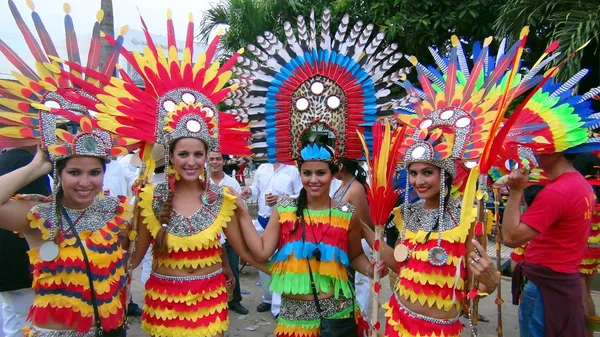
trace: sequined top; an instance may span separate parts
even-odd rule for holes
[[[220,186],[211,183],[210,187],[214,200],[205,200],[200,208],[191,217],[185,217],[173,209],[171,215],[171,219],[167,225],[167,235],[168,254],[164,256],[154,256],[155,262],[160,266],[173,269],[200,268],[213,265],[221,262],[221,250],[220,235],[230,219],[234,214],[236,197],[230,194]],[[143,188],[139,204],[142,210],[141,214],[153,238],[155,238],[161,226],[157,218],[161,211],[162,207],[168,196],[168,184],[164,182],[156,185],[148,184]]]
[[[131,216],[131,208],[126,197],[105,197],[95,201],[88,209],[81,211],[66,209],[86,249],[94,284],[95,293],[103,329],[110,330],[119,327],[122,323],[125,298],[124,290],[126,282],[126,259],[122,249],[120,232],[126,225]],[[43,326],[50,320],[70,326],[80,332],[87,332],[93,327],[94,315],[86,267],[80,247],[66,220],[62,219],[63,228],[58,232],[59,254],[53,261],[43,261],[40,257],[38,248],[30,249],[29,255],[33,270],[33,282],[32,286],[36,293],[34,301],[30,309],[29,318],[35,326]],[[40,229],[43,240],[48,240],[53,225],[49,219],[54,219],[52,202],[34,206],[28,215],[32,228]]]
[[[462,301],[466,296],[465,290],[466,268],[465,258],[466,254],[466,248],[465,244],[469,230],[469,224],[460,225],[460,200],[450,198],[444,218],[444,222],[441,226],[442,232],[441,246],[447,252],[448,256],[446,263],[441,266],[433,266],[428,259],[429,251],[438,245],[438,229],[435,225],[437,221],[437,210],[424,210],[424,200],[420,200],[410,205],[405,219],[406,223],[405,244],[412,253],[401,271],[397,289],[399,294],[413,303],[417,302],[424,306],[435,307],[441,310],[450,311],[453,306],[460,310]]]
[[[289,294],[312,294],[307,259],[309,259],[317,291],[327,293],[333,289],[336,299],[341,294],[350,299],[352,295],[348,282],[348,274],[346,269],[349,265],[348,248],[348,232],[351,218],[355,208],[347,203],[340,203],[336,206],[325,210],[305,210],[304,216],[306,232],[304,242],[302,236],[302,227],[300,223],[296,224],[296,198],[287,197],[280,200],[277,207],[279,213],[280,231],[279,247],[272,259],[270,270],[272,274],[270,289],[274,292]],[[320,259],[315,255],[320,254]],[[317,248],[319,253],[315,253]]]

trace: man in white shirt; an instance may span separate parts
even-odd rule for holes
[[[249,313],[249,312],[241,303],[242,298],[241,293],[239,275],[239,257],[227,240],[223,233],[222,237],[224,245],[231,269],[235,278],[235,288],[233,292],[232,300],[228,302],[229,309],[239,314],[245,315]],[[237,193],[241,193],[241,188],[238,182],[230,176],[224,173],[223,168],[225,161],[225,156],[219,152],[211,151],[208,156],[208,160],[210,171],[210,183],[232,188]]]
[[[293,166],[279,163],[263,163],[257,169],[251,186],[244,187],[241,194],[244,199],[258,199],[258,222],[263,230],[267,225],[270,217],[275,206],[280,198],[286,196],[297,196],[302,188],[300,176],[297,168]],[[270,310],[275,317],[279,314],[280,296],[277,294],[273,295],[269,290],[268,281],[269,277],[266,273],[259,272],[260,281],[263,286],[263,302],[257,306],[257,312],[264,312]]]

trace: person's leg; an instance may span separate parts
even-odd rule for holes
[[[2,301],[2,310],[3,322],[2,329],[4,337],[21,337],[25,334],[21,329],[27,326],[27,321],[26,321],[29,309],[35,297],[35,291],[31,288],[26,288],[12,291],[2,292],[0,294]]]
[[[544,307],[541,293],[538,288],[533,282],[529,281],[525,286],[522,292],[521,303],[520,302],[518,313],[520,329],[520,337],[545,337],[545,328]]]
[[[259,280],[262,287],[263,298],[263,302],[257,306],[257,311],[260,312],[265,312],[270,310],[271,309],[272,297],[272,293],[269,289],[269,275],[266,274],[260,271],[259,272]]]
[[[281,294],[279,293],[272,293],[272,299],[271,308],[271,312],[274,317],[278,317],[279,313],[280,313],[281,301]]]
[[[228,258],[233,274],[235,278],[235,288],[233,292],[232,300],[228,303],[230,310],[231,310],[239,314],[248,314],[248,310],[244,307],[240,303],[242,299],[240,286],[239,271],[239,257],[227,240],[225,246]]]

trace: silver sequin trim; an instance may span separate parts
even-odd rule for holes
[[[198,210],[189,218],[184,217],[172,209],[171,219],[167,227],[168,233],[180,237],[186,237],[200,233],[211,226],[221,211],[223,200],[223,188],[212,183],[209,188],[216,193],[216,201],[209,205],[202,203],[202,207]],[[157,218],[161,212],[162,207],[168,196],[168,186],[166,182],[155,185],[154,192],[154,198],[152,204],[152,208]]]
[[[216,271],[211,273],[202,275],[184,276],[171,276],[159,274],[160,273],[151,272],[151,275],[159,279],[167,281],[178,282],[185,282],[201,280],[209,279],[214,277],[222,273],[222,269],[220,269]]]
[[[288,298],[282,296],[281,300],[280,317],[287,320],[311,320],[318,319],[321,317],[318,312],[314,301],[312,300],[307,301]],[[322,310],[322,316],[326,318],[343,311],[352,306],[352,299],[344,298],[342,297],[338,299],[332,298],[318,300]]]
[[[81,333],[74,330],[58,330],[42,329],[35,327],[31,327],[31,333],[28,335],[31,337],[94,337],[96,334],[96,329],[94,326],[88,333]]]
[[[424,200],[419,200],[408,207],[407,215],[406,215],[404,223],[407,229],[413,232],[417,232],[419,229],[427,232],[432,231],[438,222],[439,210],[437,209],[426,210],[424,207]],[[444,222],[439,230],[444,231],[455,228],[458,224],[454,222],[460,220],[461,205],[459,199],[450,198],[449,202],[446,209],[450,214],[446,213],[444,217]],[[439,231],[436,227],[435,232]]]
[[[120,205],[119,199],[115,197],[104,197],[101,199],[96,199],[91,206],[84,210],[73,210],[65,207],[66,210],[75,226],[76,230],[79,232],[88,230],[91,231],[95,231],[103,227],[115,217],[117,207]],[[37,210],[44,219],[51,222],[53,221],[54,213],[52,203],[45,203],[35,206],[32,210],[33,212]],[[63,223],[63,232],[69,232],[69,225],[61,214]],[[78,222],[77,219],[84,213],[81,219]],[[52,224],[52,227],[56,226],[58,224]]]

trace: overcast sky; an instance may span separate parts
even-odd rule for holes
[[[120,26],[127,25],[132,29],[141,30],[138,8],[152,34],[166,35],[166,13],[168,8],[172,9],[177,40],[185,40],[188,18],[188,13],[192,13],[197,24],[201,18],[204,11],[210,8],[212,4],[217,4],[220,0],[113,0],[115,33],[119,33]],[[64,47],[64,16],[63,5],[66,1],[50,0],[34,0],[35,10],[41,17],[60,54],[64,55],[62,51]],[[6,0],[0,0],[0,38],[31,64],[32,58],[15,23]],[[70,0],[69,3],[76,32],[89,38],[97,12],[100,8],[100,0]],[[24,20],[37,37],[31,17],[31,11],[26,4],[25,0],[13,0]],[[0,53],[0,77],[4,77],[14,68]],[[79,42],[80,50],[88,47],[89,41]]]

